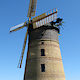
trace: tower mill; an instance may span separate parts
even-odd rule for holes
[[[36,17],[32,18],[30,17],[35,16],[37,0],[30,0],[29,9],[28,14],[29,20],[23,23],[13,27],[10,30],[10,32],[12,32],[16,31],[25,27],[27,27],[27,29],[25,37],[22,51],[18,66],[20,69],[22,65],[22,63],[23,57],[27,39],[27,35],[29,36],[28,41],[28,48],[26,62],[24,76],[24,80],[65,80],[65,76],[63,66],[61,54],[60,50],[58,37],[60,32],[60,27],[62,24],[62,20],[64,19],[58,18],[57,17],[57,11],[58,13],[57,9],[53,9]]]

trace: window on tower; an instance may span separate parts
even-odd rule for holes
[[[45,50],[43,49],[41,49],[41,56],[45,56]]]
[[[45,64],[41,64],[41,72],[45,72]]]
[[[41,42],[42,46],[44,43],[45,42]]]

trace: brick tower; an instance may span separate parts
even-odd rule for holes
[[[30,33],[29,39],[30,43],[29,41],[29,51],[27,60],[25,68],[24,80],[65,80],[65,78],[63,66],[61,54],[60,52],[59,41],[58,42],[59,29],[50,25],[50,24],[43,26],[35,29],[30,32],[29,35]]]

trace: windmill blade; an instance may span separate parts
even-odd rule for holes
[[[37,28],[50,22],[57,19],[57,9],[52,9],[54,10],[51,10],[46,13],[44,13],[41,15],[32,19],[33,24],[33,28]]]
[[[27,38],[28,32],[28,28],[27,30],[24,41],[23,47],[21,55],[18,66],[18,68],[21,68],[23,59],[25,49],[26,45]]]
[[[45,14],[47,13],[44,13],[32,19],[32,21],[33,23],[40,20],[42,18],[48,15]]]
[[[38,0],[30,0],[29,8],[27,17],[35,16],[36,9],[37,1]]]
[[[27,22],[23,22],[25,23],[22,23],[18,25],[14,26],[10,28],[10,32],[16,31],[25,27],[26,25],[27,27]]]

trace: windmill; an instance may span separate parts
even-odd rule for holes
[[[24,23],[14,26],[11,28],[10,27],[10,32],[13,32],[21,29],[25,27],[27,27],[27,29],[25,37],[22,51],[18,66],[20,68],[21,68],[24,54],[25,49],[26,45],[27,37],[28,34],[30,38],[32,34],[32,31],[34,32],[33,35],[35,32],[33,31],[38,30],[36,32],[40,29],[42,30],[42,28],[46,30],[46,29],[50,28],[48,29],[54,29],[58,31],[59,33],[58,25],[59,27],[62,22],[62,19],[61,18],[57,18],[57,9],[53,9],[46,12],[36,17],[32,18],[34,16],[35,16],[37,1],[38,0],[30,0],[29,8],[27,18],[28,16],[29,20],[24,22]],[[28,58],[30,54],[29,53],[30,44],[28,44],[28,48],[27,55],[26,65],[27,67],[27,65],[29,62],[28,63]],[[45,28],[46,23],[47,24],[51,25],[51,28],[47,26]],[[45,52],[44,49],[41,49],[41,52],[44,53]],[[45,68],[44,64],[41,64],[42,67]],[[26,67],[25,68],[25,73],[24,78],[26,75]],[[39,80],[37,79],[28,79],[31,80]],[[31,39],[29,38],[30,39],[28,43],[30,43]],[[34,35],[31,37],[36,36],[38,35]],[[44,72],[43,68],[42,71]],[[26,78],[23,79],[26,80]],[[56,34],[58,34],[57,32]],[[43,41],[42,39],[41,41]]]

